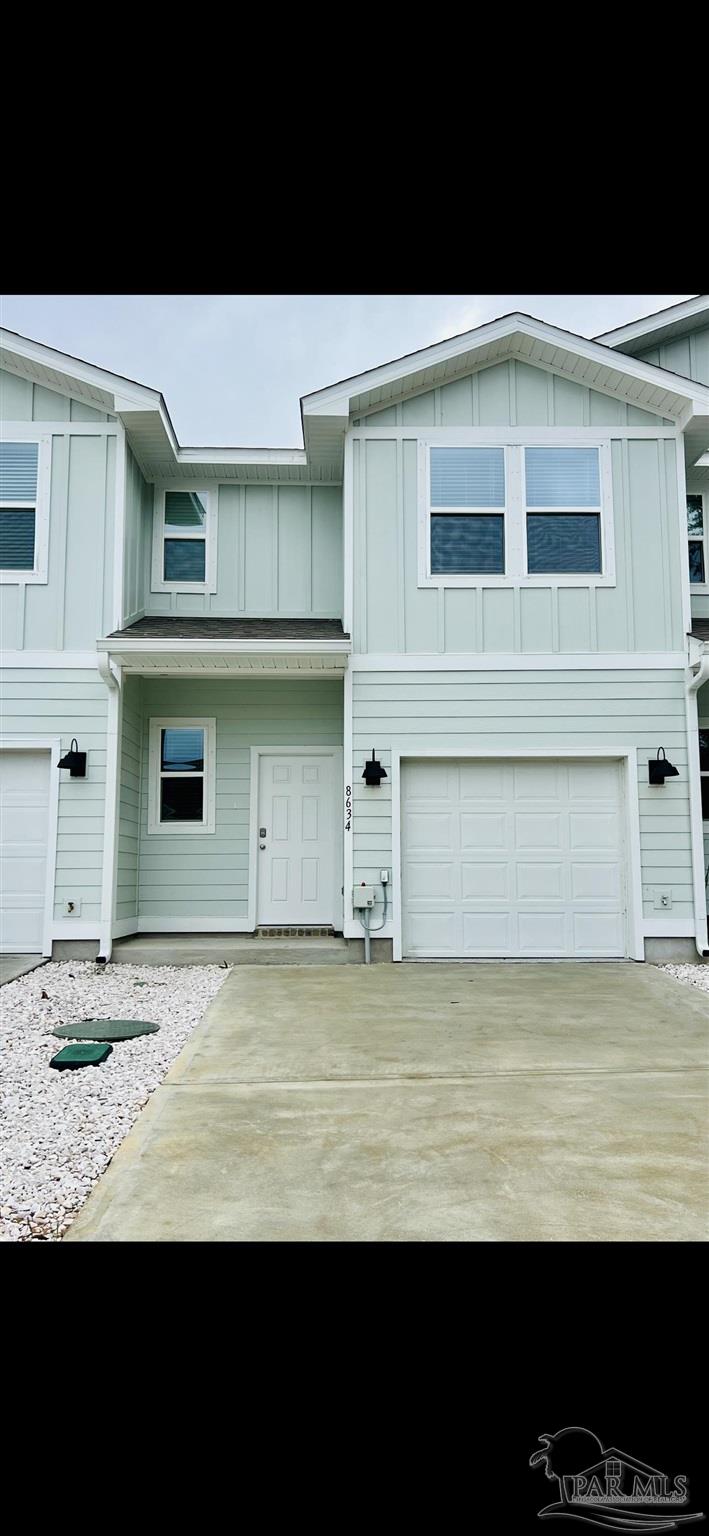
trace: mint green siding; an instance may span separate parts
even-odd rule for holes
[[[644,916],[657,918],[653,895],[657,888],[672,891],[672,918],[691,918],[693,911],[684,683],[681,671],[597,671],[513,672],[357,672],[353,678],[353,882],[378,882],[380,868],[392,866],[391,811],[391,749],[410,755],[444,748],[489,750],[491,756],[506,749],[541,749],[551,757],[558,748],[620,750],[630,747],[637,753]],[[680,773],[660,790],[649,787],[647,763],[661,744]],[[367,788],[360,775],[373,746],[390,776],[376,791]]]
[[[672,439],[613,438],[613,425],[664,426],[661,419],[542,370],[514,361],[496,365],[363,420],[353,445],[354,553],[354,648],[356,652],[456,653],[485,652],[559,653],[683,650],[680,561],[687,557],[679,538],[675,444]],[[366,438],[366,428],[409,423],[414,415],[418,426],[599,426],[611,439],[616,579],[613,587],[556,586],[535,582],[534,587],[419,588],[418,583],[418,447],[416,438]]]
[[[112,628],[113,599],[116,436],[112,431],[97,431],[96,435],[72,433],[72,422],[103,423],[107,418],[75,401],[4,372],[0,375],[3,433],[10,438],[13,421],[36,421],[40,432],[43,421],[66,421],[66,431],[52,431],[49,506],[47,582],[3,584],[0,605],[0,644],[4,650],[93,650],[97,638]]]
[[[88,753],[86,779],[72,779],[67,772],[60,773],[55,901],[55,917],[62,917],[65,900],[81,900],[80,922],[96,921],[96,935],[100,921],[105,798],[107,690],[96,671],[77,669],[5,669],[0,676],[2,736],[36,738],[60,736],[62,753],[69,749],[72,737],[76,737],[80,748]]]
[[[142,744],[143,725],[141,707],[141,678],[129,676],[123,679],[122,713],[120,743],[119,815],[116,901],[114,919],[116,923],[136,919],[138,910],[138,885]]]
[[[149,590],[150,576],[154,490],[144,477],[130,447],[126,445],[125,527],[124,532],[124,572],[122,614],[123,625],[129,625],[146,611],[146,597]]]
[[[13,374],[3,368],[0,372],[0,419],[4,423],[14,421],[57,422],[61,421],[106,422],[115,418],[80,401]]]
[[[215,594],[164,593],[151,590],[150,553],[147,560],[146,612],[155,613],[306,617],[340,617],[342,612],[342,494],[340,486],[312,485],[222,485],[218,489],[217,586]]]
[[[119,841],[119,921],[136,916],[135,890],[138,885],[137,914],[144,922],[154,918],[226,920],[247,917],[249,866],[250,747],[341,745],[343,733],[342,683],[338,680],[293,681],[281,679],[193,681],[130,678],[124,704]],[[216,832],[210,835],[148,834],[149,720],[153,717],[214,717],[216,721]],[[137,810],[140,814],[140,835],[137,841]],[[142,766],[138,785],[138,751]]]
[[[683,336],[674,337],[660,344],[635,354],[639,359],[663,368],[709,386],[709,325],[702,328],[689,331]]]

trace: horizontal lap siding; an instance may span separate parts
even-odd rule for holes
[[[659,418],[545,371],[515,361],[499,364],[361,420],[360,428],[463,426],[595,427],[611,439],[616,585],[607,588],[535,586],[531,588],[418,588],[418,464],[416,439],[355,439],[353,466],[355,567],[354,651],[458,654],[480,652],[562,653],[677,650],[685,646],[681,607],[680,560],[675,445],[670,439],[613,439],[613,426],[665,426]]]
[[[654,889],[672,890],[672,918],[693,915],[691,850],[683,676],[680,672],[512,673],[355,673],[353,679],[353,882],[378,881],[380,868],[392,866],[391,765],[393,748],[408,756],[434,749],[489,749],[491,757],[504,750],[541,749],[553,757],[555,749],[618,749],[633,745],[637,752],[644,915],[656,917]],[[661,744],[680,773],[660,790],[648,786],[647,762]],[[373,746],[389,775],[378,790],[367,789],[360,775]]]
[[[60,774],[55,895],[55,917],[62,917],[65,900],[81,900],[81,921],[100,920],[105,798],[107,692],[97,672],[68,670],[6,669],[0,677],[1,735],[34,738],[60,736],[62,753],[68,751],[73,737],[77,738],[79,749],[88,753],[86,779],[72,779],[66,771]]]
[[[139,914],[141,918],[243,918],[247,916],[249,875],[250,753],[251,746],[340,746],[343,738],[342,683],[333,681],[244,681],[203,683],[172,680],[144,680],[142,702],[143,726],[141,814],[139,877]],[[151,835],[147,833],[149,718],[212,716],[216,719],[216,832],[212,835]]]
[[[142,738],[141,678],[126,677],[124,683],[121,736],[120,782],[116,907],[115,914],[116,921],[135,919],[138,913],[138,885],[140,822]]]

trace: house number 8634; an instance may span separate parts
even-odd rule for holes
[[[352,805],[352,788],[348,785],[345,790],[345,830],[349,832],[351,829]]]

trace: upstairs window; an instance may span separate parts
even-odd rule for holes
[[[525,453],[527,570],[529,574],[602,574],[601,499],[599,452],[597,447],[582,448],[528,447]]]
[[[165,490],[157,492],[153,552],[153,590],[163,590],[196,592],[215,591],[215,532],[211,493],[207,491]]]
[[[6,583],[47,582],[47,521],[49,442],[32,441],[7,441],[0,443],[0,580]]]
[[[148,827],[149,833],[213,833],[215,828],[215,719],[150,719],[150,762]]]
[[[505,456],[503,448],[453,447],[433,447],[430,453],[430,575],[484,573],[505,574]]]
[[[706,586],[707,582],[707,562],[705,541],[707,532],[706,523],[706,510],[704,504],[704,493],[686,493],[689,572],[690,585]]]

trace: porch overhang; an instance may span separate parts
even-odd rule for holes
[[[201,619],[157,618],[143,620],[97,641],[97,651],[122,672],[150,676],[180,675],[225,676],[243,675],[308,677],[341,675],[346,671],[352,642],[337,620],[258,620],[209,618]]]

